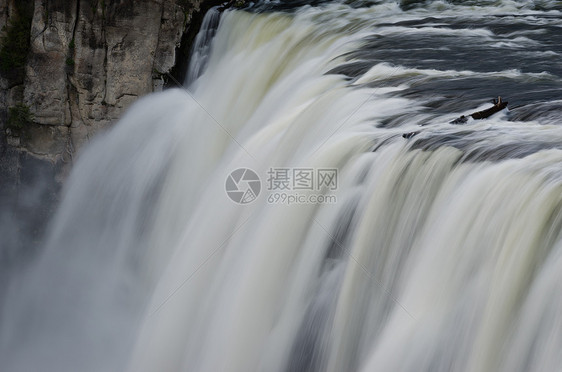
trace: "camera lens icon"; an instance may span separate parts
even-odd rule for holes
[[[230,173],[226,179],[225,188],[227,194],[230,199],[236,203],[241,204],[248,204],[254,201],[258,197],[261,190],[261,181],[256,172],[248,168],[239,168]]]

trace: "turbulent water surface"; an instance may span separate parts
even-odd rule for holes
[[[559,1],[503,1],[367,2],[341,3],[265,2],[241,10],[211,11],[195,46],[186,89],[174,89],[139,100],[111,131],[96,139],[82,155],[66,185],[64,197],[41,254],[11,279],[0,321],[0,370],[5,371],[268,371],[510,371],[561,371],[562,359],[562,6]],[[283,170],[337,171],[337,184],[315,185],[315,190],[274,187]],[[230,172],[249,167],[261,180],[259,188],[239,205],[232,198]],[[460,126],[449,123],[455,119],[489,107],[497,95],[510,102],[507,108],[484,120],[470,119]]]

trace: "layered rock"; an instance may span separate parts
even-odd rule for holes
[[[56,0],[46,1],[36,0],[34,4],[30,50],[28,55],[23,86],[10,87],[3,84],[5,107],[10,107],[20,101],[29,107],[35,124],[51,126],[52,135],[45,137],[45,130],[38,130],[42,135],[42,142],[52,140],[59,143],[44,146],[36,155],[48,156],[53,160],[64,159],[100,130],[118,119],[124,110],[138,97],[162,88],[164,80],[162,76],[170,72],[175,63],[176,51],[194,13],[200,11],[199,1],[171,0],[145,0],[141,1],[125,0],[78,0],[74,1]],[[6,24],[14,8],[13,1],[0,0],[0,22]],[[23,138],[20,146],[34,153],[37,146],[31,146]]]
[[[0,34],[4,36],[15,23],[21,26],[22,12],[26,13],[26,24],[31,24],[25,42],[24,64],[16,68],[3,69],[0,75],[0,221],[19,221],[17,214],[30,214],[28,199],[31,190],[40,196],[34,207],[36,216],[46,216],[55,201],[59,186],[77,151],[97,133],[115,122],[138,97],[163,89],[165,79],[176,64],[176,55],[189,49],[189,35],[193,35],[207,9],[222,1],[210,0],[0,0]],[[24,123],[9,124],[9,113],[16,108],[29,115]],[[37,226],[44,224],[46,218],[42,217],[39,222],[17,234],[19,237],[36,235]],[[0,249],[0,272],[2,267],[2,257],[10,255]]]

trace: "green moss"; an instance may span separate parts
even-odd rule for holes
[[[69,57],[66,60],[66,65],[69,66],[74,66],[75,64],[75,62],[73,58]]]
[[[7,127],[11,129],[18,130],[25,129],[26,125],[32,122],[33,116],[30,111],[29,107],[23,104],[19,104],[9,108],[8,111]]]
[[[73,50],[74,48],[75,50],[75,40],[76,39],[72,38],[69,44],[69,49]]]
[[[33,2],[25,1],[16,1],[16,14],[9,22],[5,30],[4,36],[0,40],[0,72],[13,82],[18,82],[23,81],[24,69],[29,51],[30,47],[30,34],[33,9]]]

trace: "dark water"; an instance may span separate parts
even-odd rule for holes
[[[489,108],[498,95],[509,102],[508,109],[503,111],[503,120],[518,123],[528,122],[549,125],[562,124],[562,4],[558,1],[512,2],[476,1],[400,1],[395,4],[401,11],[386,21],[378,19],[373,25],[371,34],[365,37],[360,47],[344,56],[347,61],[327,73],[346,75],[352,85],[376,65],[387,66],[387,74],[357,85],[376,88],[397,86],[405,83],[408,88],[389,94],[421,103],[414,113],[406,109],[404,114],[387,117],[377,127],[394,127],[414,123],[421,127],[436,123],[447,122],[459,115],[468,115],[488,104]],[[536,141],[532,139],[515,137],[495,149],[487,149],[474,153],[467,153],[465,160],[497,160],[523,157],[542,149],[562,147],[558,141]],[[447,133],[416,141],[413,147],[431,150],[444,145],[464,149],[482,141],[482,135],[469,130],[453,134]],[[296,1],[254,2],[245,9],[254,12],[297,12],[304,7],[319,7],[333,5],[330,1]],[[376,1],[347,1],[342,3],[357,8],[387,5],[394,2]],[[493,136],[499,134],[491,129],[488,134]]]
[[[401,7],[404,11],[400,20],[378,23],[359,49],[346,56],[348,62],[328,72],[347,76],[354,83],[375,66],[381,64],[387,65],[388,73],[365,85],[376,88],[407,84],[407,88],[393,94],[421,104],[413,116],[411,112],[385,119],[378,127],[391,127],[414,123],[423,126],[446,121],[458,114],[469,115],[486,105],[491,108],[494,98],[500,96],[509,103],[508,110],[503,110],[503,120],[521,124],[527,122],[549,125],[562,125],[562,23],[560,2],[546,2],[525,5],[516,9],[501,2],[462,2],[458,1],[436,6],[437,2],[402,2]],[[524,157],[542,149],[561,148],[562,144],[558,140],[540,141],[530,138],[514,136],[496,147],[467,152],[463,159],[477,161]],[[415,142],[413,148],[433,150],[443,145],[451,146],[464,150],[491,136],[500,135],[491,127],[486,135],[469,129],[453,133],[438,134]],[[491,9],[488,15],[482,7]]]
[[[433,17],[378,25],[383,29],[401,28],[389,35],[377,35],[367,38],[362,49],[350,56],[361,61],[355,63],[350,75],[360,74],[376,63],[387,62],[408,68],[465,71],[476,72],[473,76],[448,79],[423,79],[401,94],[407,97],[429,99],[428,112],[446,113],[471,108],[488,99],[501,95],[510,102],[516,120],[523,118],[529,112],[536,112],[540,103],[550,102],[554,104],[540,107],[541,115],[549,116],[560,109],[558,101],[562,99],[562,65],[559,60],[562,55],[562,29],[559,18],[543,14],[521,17],[493,15],[485,17]],[[494,76],[495,72],[513,70],[522,74],[537,74],[534,76]],[[489,35],[478,36],[470,35],[475,30],[490,31]]]

